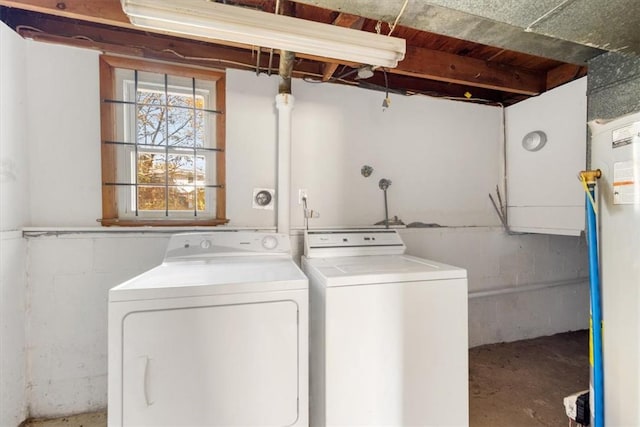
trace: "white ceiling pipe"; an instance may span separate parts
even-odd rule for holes
[[[291,94],[285,93],[281,93],[276,96],[276,105],[278,112],[278,141],[277,148],[278,152],[277,177],[277,233],[290,234],[290,208],[291,192],[290,188],[291,176],[291,118],[294,102],[294,98]]]

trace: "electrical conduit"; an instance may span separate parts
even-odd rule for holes
[[[595,171],[584,171],[579,174],[586,194],[587,226],[587,235],[589,258],[590,292],[590,310],[591,314],[590,325],[590,362],[592,370],[592,383],[590,387],[591,397],[591,410],[592,426],[597,427],[604,427],[604,387],[602,349],[602,323],[601,300],[597,232],[597,210],[595,202],[595,193],[596,179],[602,175],[599,169]]]

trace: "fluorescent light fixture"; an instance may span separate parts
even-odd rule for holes
[[[121,0],[123,10],[135,26],[177,34],[194,36],[200,39],[227,41],[247,45],[286,50],[309,55],[375,66],[396,67],[398,62],[404,58],[406,44],[404,39],[376,34],[363,31],[326,24],[234,6],[211,2],[207,0]]]

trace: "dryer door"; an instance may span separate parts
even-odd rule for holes
[[[160,425],[259,426],[292,425],[298,417],[298,339],[297,304],[292,301],[269,302],[134,312],[125,317],[123,328],[123,425]]]

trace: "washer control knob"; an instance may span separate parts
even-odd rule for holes
[[[200,244],[200,247],[205,250],[210,248],[211,246],[211,241],[209,240],[202,240]]]
[[[275,236],[267,235],[269,236],[265,236],[262,240],[262,247],[269,250],[274,249],[278,246],[278,241],[276,237]]]

